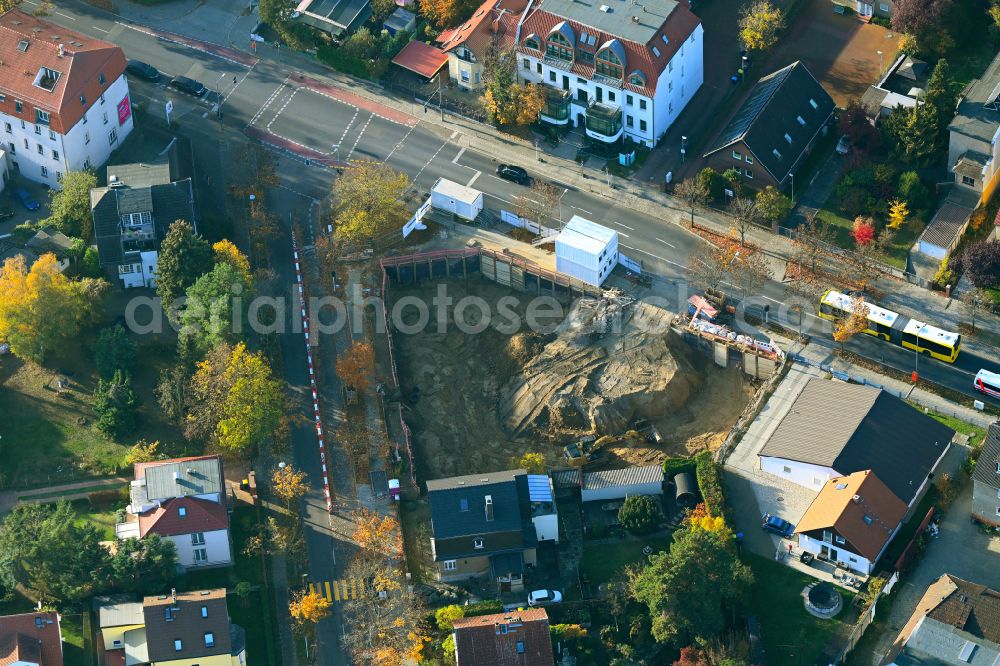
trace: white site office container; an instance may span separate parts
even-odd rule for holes
[[[431,202],[432,208],[453,214],[460,218],[471,221],[475,219],[483,209],[483,193],[474,189],[444,178],[438,178],[431,191]]]
[[[600,286],[618,262],[618,232],[575,215],[566,225],[555,240],[556,270],[594,286]]]

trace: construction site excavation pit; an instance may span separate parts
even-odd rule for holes
[[[669,325],[675,313],[611,290],[602,298],[557,299],[518,292],[476,275],[465,279],[446,279],[391,285],[386,294],[405,420],[411,431],[417,477],[422,480],[508,469],[526,452],[540,453],[551,467],[566,467],[562,448],[593,435],[601,444],[601,458],[587,470],[659,463],[667,457],[718,448],[756,390],[738,368],[721,369],[687,344]],[[660,437],[636,435],[638,418],[648,420]]]

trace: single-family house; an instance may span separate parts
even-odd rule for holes
[[[467,21],[459,26],[443,31],[436,40],[447,55],[449,70],[449,79],[462,90],[477,91],[483,88],[483,64],[490,45],[496,39],[501,39],[516,32],[518,23],[528,6],[528,0],[486,0]]]
[[[536,563],[536,549],[539,541],[558,541],[558,521],[551,481],[547,475],[530,475],[524,470],[510,470],[427,481],[432,524],[431,548],[438,581],[454,581],[489,575],[502,591],[522,590],[525,565]]]
[[[554,666],[554,659],[548,615],[544,608],[530,608],[496,614],[458,619],[454,623],[453,636],[457,666]]]
[[[0,663],[4,666],[63,666],[63,649],[59,614],[52,611],[0,616]]]
[[[243,628],[230,622],[225,588],[178,593],[173,589],[169,595],[146,596],[142,602],[110,602],[99,606],[98,617],[108,663],[135,666],[146,664],[153,666],[246,666],[246,636]]]
[[[863,19],[869,19],[874,16],[885,18],[891,18],[894,8],[894,0],[874,0],[870,1],[864,0],[833,0],[833,5],[836,12],[839,7],[846,8],[857,13],[857,15]]]
[[[836,106],[830,95],[802,63],[798,61],[760,79],[705,155],[706,163],[721,173],[733,168],[741,173],[745,183],[758,190],[770,184],[781,190],[794,189],[794,174],[819,137],[826,132]]]
[[[795,527],[800,548],[824,560],[838,564],[865,575],[869,575],[897,531],[908,508],[872,471],[862,471],[827,481]]]
[[[984,524],[996,526],[1000,525],[1000,423],[995,423],[989,426],[986,437],[972,476],[973,485],[972,514],[974,519]]]
[[[898,107],[911,108],[915,106],[923,94],[930,76],[930,66],[924,61],[909,55],[901,54],[878,82],[869,87],[860,100],[870,119],[876,121],[881,117],[887,116]]]
[[[232,565],[232,547],[222,458],[216,455],[174,459],[137,464],[135,470],[136,478],[130,487],[131,501],[126,510],[125,521],[115,526],[118,539],[143,538],[148,534],[156,534],[174,543],[177,549],[179,566],[186,569]]]
[[[930,484],[937,466],[951,445],[956,432],[881,389],[812,377],[806,384],[759,452],[761,469],[815,491],[821,490],[829,480],[869,470],[897,497],[910,507],[914,506]]]
[[[126,287],[155,287],[159,247],[171,224],[178,220],[189,221],[196,229],[193,188],[191,178],[180,178],[172,152],[155,162],[115,165],[107,167],[107,186],[91,189],[90,196],[95,238],[101,266],[112,273]]]
[[[595,471],[583,473],[581,496],[582,501],[604,501],[620,499],[635,495],[662,495],[664,476],[662,466],[658,465],[651,466],[637,466],[620,469]]]
[[[981,666],[992,666],[1000,661],[1000,593],[983,585],[970,582],[949,574],[943,574],[928,587],[913,613],[896,638],[889,652],[880,662],[882,666],[917,666],[933,664],[945,664]]]
[[[1000,115],[1000,53],[998,53],[984,73],[965,88],[960,96],[956,114],[948,126],[949,136],[948,164],[953,174],[956,188],[963,189],[974,193],[979,204],[987,202],[1000,180]]]

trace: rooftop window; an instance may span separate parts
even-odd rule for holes
[[[46,67],[41,67],[34,81],[34,85],[47,91],[52,92],[56,83],[60,77],[61,73]]]
[[[29,45],[29,41],[23,39],[18,42],[17,49],[18,51],[23,53],[27,51]]]

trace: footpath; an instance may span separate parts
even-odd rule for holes
[[[59,499],[72,500],[85,498],[91,493],[106,488],[119,487],[130,484],[131,479],[123,477],[101,479],[92,479],[27,490],[9,490],[0,492],[0,515],[10,512],[18,502],[54,502]]]

